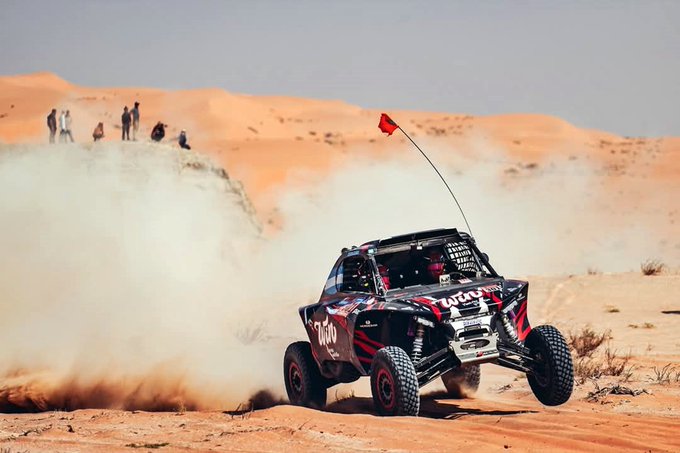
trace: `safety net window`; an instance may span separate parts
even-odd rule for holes
[[[475,258],[473,250],[464,242],[450,242],[445,245],[445,250],[449,259],[454,262],[458,271],[463,272],[471,272],[475,273],[481,270],[477,261]]]

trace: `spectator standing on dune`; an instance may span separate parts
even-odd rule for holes
[[[131,116],[126,105],[125,105],[123,113],[121,117],[122,125],[122,141],[130,140],[130,132]]]
[[[65,143],[66,141],[66,116],[65,111],[62,110],[59,119],[60,136],[59,139],[60,143]]]
[[[140,117],[139,106],[140,104],[137,100],[134,104],[134,107],[131,111],[132,118],[132,122],[133,140],[136,141],[137,139],[137,133],[139,129],[139,125]]]
[[[153,141],[159,142],[164,138],[165,134],[165,129],[166,125],[164,125],[160,120],[154,127],[151,134],[151,137]]]
[[[66,141],[66,137],[68,137],[72,144],[74,141],[71,130],[72,122],[72,118],[70,114],[70,110],[67,110],[65,114],[65,120],[64,141]]]
[[[49,143],[54,144],[55,142],[55,138],[57,127],[56,113],[56,109],[52,109],[50,114],[47,117],[47,125],[49,129],[50,133],[49,139]]]
[[[99,122],[97,126],[95,128],[93,132],[93,138],[95,142],[103,138],[104,136],[104,126],[102,122]]]
[[[190,150],[191,148],[187,141],[186,131],[183,128],[180,133],[178,140],[179,146],[183,149],[185,149]]]

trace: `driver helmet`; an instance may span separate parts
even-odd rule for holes
[[[390,290],[391,286],[389,274],[389,270],[385,265],[379,264],[378,266],[378,270],[381,278],[386,290]]]
[[[429,255],[429,261],[427,267],[428,272],[431,277],[433,281],[438,282],[440,277],[444,272],[444,265],[445,259],[443,254],[439,251],[432,251]]]

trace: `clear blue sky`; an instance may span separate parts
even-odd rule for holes
[[[582,127],[603,129],[624,135],[680,135],[680,1],[502,1],[293,1],[188,1],[68,0],[56,1],[2,0],[0,75],[50,70],[75,83],[94,86],[150,86],[164,88],[220,87],[230,91],[254,94],[275,94],[341,100],[371,108],[424,110],[484,114],[522,112],[554,114]]]

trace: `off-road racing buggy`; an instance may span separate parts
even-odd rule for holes
[[[573,388],[573,365],[569,350],[563,337],[555,327],[547,325],[531,328],[527,316],[528,282],[504,279],[493,269],[486,254],[481,253],[472,237],[455,229],[439,229],[373,241],[342,251],[330,274],[318,303],[300,308],[299,312],[311,342],[295,342],[286,349],[284,360],[284,378],[289,399],[293,404],[319,408],[325,406],[327,388],[338,383],[352,382],[369,374],[375,408],[381,415],[417,415],[419,411],[419,388],[441,377],[449,394],[458,395],[463,387],[476,391],[480,381],[480,363],[493,363],[526,373],[530,387],[539,401],[548,406],[560,405],[569,399]]]

